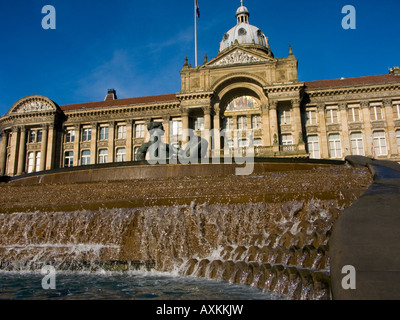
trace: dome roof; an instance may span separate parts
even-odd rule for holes
[[[239,7],[236,12],[236,17],[240,14],[247,14],[249,17],[249,12],[247,8],[246,7],[242,5],[242,6]]]
[[[230,47],[237,42],[242,45],[256,45],[260,49],[267,52],[272,54],[269,47],[268,40],[264,33],[257,27],[249,24],[249,18],[250,14],[247,8],[242,5],[236,10],[237,25],[224,34],[222,40],[220,44],[220,52],[221,52]]]

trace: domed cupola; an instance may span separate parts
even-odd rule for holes
[[[255,49],[261,50],[265,52],[269,55],[273,57],[273,55],[270,49],[267,38],[264,34],[258,27],[254,26],[249,23],[249,18],[250,14],[247,8],[243,5],[243,1],[241,1],[241,6],[237,9],[236,14],[237,23],[235,27],[231,28],[228,32],[223,35],[223,38],[220,44],[220,52],[225,50],[238,43],[238,44],[252,47]]]
[[[237,24],[244,23],[249,23],[249,18],[250,14],[248,10],[244,5],[243,7],[243,3],[242,1],[242,5],[238,8],[236,12]]]

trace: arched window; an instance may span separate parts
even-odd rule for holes
[[[74,155],[72,151],[67,151],[66,153],[65,151],[64,166],[65,167],[73,167],[73,159]]]
[[[91,153],[90,155],[90,150],[84,150],[83,152],[82,150],[81,165],[89,165],[90,163],[90,159]]]
[[[108,161],[108,150],[106,149],[100,149],[99,152],[99,161],[97,161],[101,164],[109,162]]]
[[[116,153],[116,162],[125,162],[126,160],[126,148],[117,148]]]
[[[319,159],[320,157],[319,139],[318,135],[311,135],[307,136],[308,151],[310,154],[310,158],[313,159]]]

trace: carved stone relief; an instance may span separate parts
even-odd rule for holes
[[[52,111],[53,109],[52,107],[45,102],[43,101],[32,101],[28,103],[27,103],[20,107],[16,110],[16,113],[26,113],[35,112],[48,111]]]
[[[213,64],[215,66],[221,66],[235,64],[251,63],[256,62],[260,62],[267,61],[257,57],[244,52],[240,50],[236,50]]]

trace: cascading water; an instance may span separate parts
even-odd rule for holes
[[[294,299],[330,299],[329,266],[329,238],[333,223],[343,210],[363,192],[355,182],[362,180],[368,185],[368,178],[363,170],[352,170],[352,176],[346,176],[349,170],[339,173],[324,169],[325,179],[340,175],[340,180],[350,192],[347,197],[335,197],[337,190],[330,195],[318,194],[318,182],[311,179],[305,182],[287,180],[291,173],[280,175],[276,173],[264,178],[277,184],[276,179],[283,176],[287,184],[281,186],[281,190],[275,189],[275,196],[264,196],[264,201],[252,201],[250,196],[249,201],[206,202],[199,202],[194,196],[190,203],[177,205],[158,205],[143,207],[88,210],[75,210],[63,212],[33,212],[0,214],[0,268],[4,270],[34,270],[45,264],[51,264],[58,270],[132,270],[142,266],[160,271],[175,272],[183,276],[205,277],[235,283],[244,284]],[[255,184],[256,191],[260,186],[261,176],[251,177],[244,181],[245,185]],[[309,191],[305,197],[303,191],[294,196],[293,191],[297,185]],[[290,191],[289,199],[285,200],[286,191]],[[316,188],[311,188],[313,182]]]

